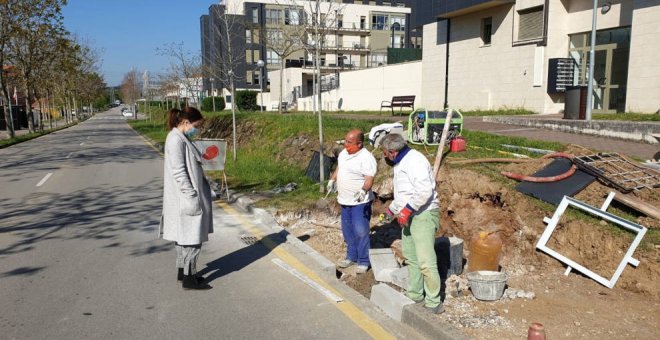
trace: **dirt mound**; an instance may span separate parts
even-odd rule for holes
[[[233,146],[233,135],[232,118],[228,116],[224,116],[222,117],[214,117],[210,119],[206,119],[200,129],[202,132],[201,137],[206,138],[223,139],[227,140],[228,147]],[[247,120],[237,120],[236,129],[236,137],[238,146],[244,146],[254,140],[260,133],[261,128],[255,121]]]

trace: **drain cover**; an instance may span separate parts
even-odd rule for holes
[[[244,234],[240,236],[240,239],[247,245],[253,245],[257,243],[258,241],[258,239],[254,236],[246,234]]]

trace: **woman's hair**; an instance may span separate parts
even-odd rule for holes
[[[167,123],[168,131],[179,125],[180,122],[184,119],[186,119],[192,123],[193,122],[203,119],[203,117],[200,111],[193,107],[186,107],[181,110],[174,108],[168,111],[168,116]]]

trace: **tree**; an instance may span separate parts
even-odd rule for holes
[[[231,111],[232,109],[232,157],[235,162],[237,158],[236,113],[237,108],[235,104],[236,95],[235,82],[244,78],[238,71],[240,66],[245,60],[245,49],[241,47],[241,42],[247,38],[241,32],[245,32],[245,26],[242,16],[230,14],[226,5],[212,5],[210,14],[209,31],[202,35],[207,41],[203,42],[209,44],[208,54],[204,64],[208,66],[204,69],[208,75],[216,80],[221,80],[225,87],[229,87],[232,100]],[[214,45],[216,41],[220,46]]]
[[[202,73],[201,62],[199,54],[194,54],[184,49],[184,42],[179,43],[171,43],[157,50],[159,54],[170,58],[169,74],[172,79],[177,81],[178,84],[184,87],[185,91],[192,96],[193,102],[199,102],[199,98],[194,98],[195,94],[199,94],[200,80]],[[187,98],[186,105],[189,105]]]
[[[18,17],[14,9],[20,0],[7,0],[0,2],[0,81],[0,86],[2,90],[3,99],[6,99],[7,103],[4,107],[4,116],[6,123],[7,130],[11,138],[15,138],[15,133],[13,123],[13,117],[11,111],[11,93],[9,90],[9,67],[5,68],[6,62],[9,58],[9,50],[8,48],[10,40],[17,28],[16,24]]]
[[[136,70],[133,69],[124,75],[121,85],[120,90],[121,88],[122,97],[125,103],[129,103],[132,105],[134,105],[139,97],[140,93],[140,87],[138,82],[139,76]],[[133,113],[136,115],[136,112]]]
[[[30,131],[34,131],[34,114],[32,110],[32,100],[34,96],[36,78],[44,66],[53,56],[49,54],[47,49],[42,47],[55,43],[59,37],[69,34],[64,28],[61,10],[66,1],[62,0],[23,0],[12,6],[12,10],[16,16],[16,21],[21,24],[16,26],[8,44],[9,50],[16,65],[20,71],[21,81],[25,89],[26,107],[28,114],[28,123]]]
[[[279,73],[279,84],[278,113],[282,114],[283,90],[283,74],[285,67],[286,58],[299,51],[304,50],[304,42],[306,35],[306,31],[304,17],[304,8],[295,2],[292,2],[285,5],[286,16],[281,16],[279,22],[275,23],[271,22],[270,24],[276,26],[270,26],[265,33],[265,41],[266,49],[276,54],[280,62]]]

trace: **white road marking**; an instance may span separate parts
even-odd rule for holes
[[[48,173],[36,186],[39,187],[43,185],[52,175],[52,173]]]
[[[305,283],[325,296],[334,302],[338,303],[344,300],[330,291],[292,267],[287,264],[279,258],[273,258],[271,261],[287,271],[291,274],[295,276]]]
[[[84,142],[82,142],[81,141],[80,146],[83,146],[84,144]]]
[[[70,152],[66,157],[66,158],[70,158],[73,154],[73,152]]]

